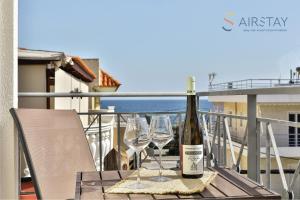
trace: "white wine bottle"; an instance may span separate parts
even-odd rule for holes
[[[182,174],[182,178],[199,178],[203,176],[204,168],[204,160],[203,133],[199,123],[197,112],[197,108],[195,86],[195,77],[188,77],[187,90],[187,103],[186,114],[183,131],[181,138],[180,151],[180,159]]]

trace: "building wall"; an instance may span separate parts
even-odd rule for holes
[[[19,65],[18,70],[18,78],[19,82],[18,83],[19,91],[22,92],[46,92],[46,71],[47,65],[45,64],[37,64],[33,65]],[[35,108],[46,109],[47,105],[46,98],[29,98],[25,97],[27,98],[20,98],[19,103],[19,107],[22,108]]]
[[[55,71],[55,92],[68,92],[73,91],[77,88],[82,92],[88,92],[88,85],[84,82],[76,78],[71,75],[60,69],[59,69]],[[54,103],[54,109],[74,109],[78,112],[88,112],[88,98],[72,98],[66,97],[68,98],[55,98]],[[88,122],[88,116],[80,116],[81,119],[84,126],[86,126]]]
[[[257,107],[257,113],[258,117],[286,120],[288,121],[288,115],[290,112],[295,113],[300,113],[300,103],[296,104],[288,104],[284,103],[280,104],[276,103],[277,104],[271,103],[259,103]],[[281,147],[288,146],[288,127],[277,123],[272,123],[273,132],[278,146]],[[223,102],[224,113],[236,115],[242,115],[247,116],[247,104],[242,102]],[[233,119],[229,121],[231,134],[233,138],[241,140],[244,135],[246,126],[247,124],[245,120]],[[261,140],[261,145],[264,146],[265,144],[265,135],[262,135]],[[263,124],[263,132],[265,133],[267,128]],[[220,106],[222,104],[219,102],[218,102],[212,104]]]
[[[96,75],[96,79],[93,80],[93,82],[89,83],[89,92],[95,92],[93,89],[94,86],[99,86],[100,84],[99,78],[100,76],[100,64],[99,59],[95,58],[90,58],[92,59],[82,59]],[[90,110],[99,110],[100,108],[100,97],[90,97],[88,101],[88,106]]]
[[[288,121],[288,115],[290,112],[295,113],[300,113],[300,103],[296,104],[261,104],[259,105],[261,114],[260,114],[262,117],[269,118],[279,119]],[[278,146],[289,146],[288,141],[288,127],[286,126],[281,125],[277,123],[272,123],[272,126],[275,138]]]
[[[246,124],[247,126],[246,120],[238,119],[229,119],[229,123],[231,134],[233,139],[240,140],[242,139],[245,133]],[[247,114],[247,105],[246,103],[232,102],[225,102],[224,105],[224,113],[229,114],[235,115],[239,115],[246,116]]]
[[[17,0],[1,0],[0,3],[0,199],[17,199],[18,183],[18,175],[17,171],[18,167],[18,150],[17,135],[14,128],[14,122],[8,110],[13,107],[17,108],[18,104],[18,99],[17,94],[18,90],[17,79],[18,72],[17,57],[18,21],[17,12],[18,4]]]

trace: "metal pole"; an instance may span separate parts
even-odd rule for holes
[[[247,123],[246,125],[245,132],[243,138],[239,153],[238,158],[236,162],[236,168],[237,172],[240,172],[241,169],[240,164],[242,157],[243,151],[246,143],[248,132]]]
[[[223,145],[223,166],[226,167],[227,159],[227,148],[226,139],[225,126],[225,122],[224,124],[225,120],[225,117],[223,117],[222,120],[222,129]]]
[[[98,136],[99,142],[99,160],[100,158],[99,163],[100,167],[100,171],[102,171],[102,160],[103,162],[102,157],[102,127],[101,114],[98,115],[99,123],[99,138]]]
[[[271,164],[270,149],[271,145],[269,132],[268,129],[269,123],[267,123],[266,126],[266,186],[269,190],[271,187],[271,178],[270,174],[271,168]]]
[[[248,177],[257,182],[259,182],[260,168],[260,138],[259,134],[257,130],[257,126],[256,107],[256,95],[247,95],[247,110],[248,124],[247,122],[248,128],[248,149],[247,162],[248,174],[247,172]]]
[[[117,143],[118,147],[118,162],[119,160],[118,164],[118,168],[121,169],[121,134],[120,119],[120,114],[117,114],[117,131],[118,139],[117,141],[118,145]]]
[[[236,159],[234,151],[234,148],[232,142],[231,135],[228,123],[228,121],[227,117],[224,118],[225,130],[226,135],[225,138],[227,135],[230,151],[231,155],[233,164],[233,166],[236,166]]]
[[[290,183],[290,190],[293,191],[296,181],[300,171],[300,161],[299,159],[297,167],[293,175],[292,179]]]
[[[275,139],[273,132],[273,130],[271,124],[268,124],[267,127],[268,128],[268,132],[273,149],[275,156],[275,158],[277,162],[278,168],[280,175],[282,183],[282,185],[285,191],[288,192],[289,192],[289,190],[285,175],[284,174],[283,168],[280,157],[279,153]]]
[[[220,121],[220,116],[218,116],[217,121],[217,128],[216,126],[217,132],[218,146],[217,151],[218,149],[217,156],[218,154],[217,158],[218,156],[217,161],[217,165],[218,167],[220,163],[221,151],[221,145],[220,130],[220,123],[221,119]]]

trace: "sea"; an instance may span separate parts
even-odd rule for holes
[[[176,100],[172,99],[168,100],[167,99],[159,100],[119,100],[103,100],[102,98],[101,103],[101,108],[105,109],[108,106],[115,106],[115,111],[118,112],[170,112],[185,111],[186,109],[186,100]],[[202,111],[208,111],[211,109],[212,105],[208,100],[203,100],[201,99],[199,103],[201,112]]]

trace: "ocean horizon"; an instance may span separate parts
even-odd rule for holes
[[[118,112],[172,112],[185,111],[186,109],[186,100],[177,100],[171,99],[155,100],[151,99],[147,100],[143,99],[144,100],[122,100],[118,99],[120,100],[101,100],[101,108],[106,109],[108,105],[109,106],[115,106],[115,111]],[[207,111],[211,110],[212,104],[206,100],[201,99],[199,102],[200,102],[200,110]]]

